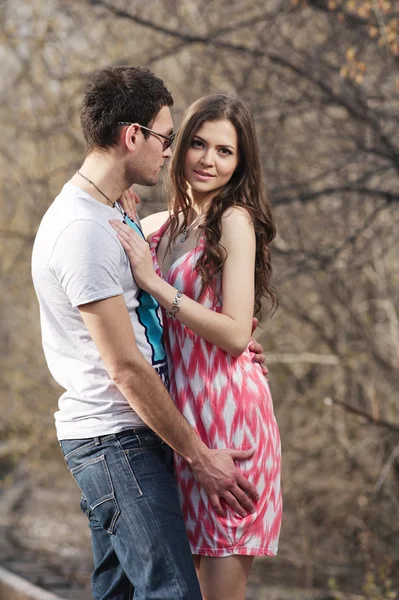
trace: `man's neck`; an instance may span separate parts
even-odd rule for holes
[[[95,199],[103,204],[113,206],[121,195],[130,185],[129,183],[124,181],[123,170],[120,163],[112,153],[101,153],[93,151],[86,158],[83,164],[71,179],[71,183],[77,186],[87,192]]]

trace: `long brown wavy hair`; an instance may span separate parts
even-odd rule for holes
[[[275,238],[276,230],[269,198],[264,181],[259,149],[254,122],[248,109],[237,99],[223,94],[202,97],[189,107],[184,116],[176,138],[176,144],[170,166],[170,172],[173,194],[169,203],[170,221],[169,248],[188,224],[188,217],[192,201],[189,195],[188,185],[184,175],[185,156],[195,134],[203,122],[210,121],[229,120],[235,128],[237,134],[239,162],[233,175],[229,181],[212,200],[203,225],[205,237],[204,251],[196,264],[196,269],[202,279],[202,296],[209,287],[215,292],[215,277],[221,270],[226,259],[226,251],[220,243],[222,226],[222,216],[229,207],[244,207],[252,218],[256,239],[255,278],[255,315],[261,316],[261,303],[264,296],[269,298],[272,308],[277,307],[277,299],[271,283],[272,270],[269,244]],[[183,223],[179,226],[179,213],[183,213]]]

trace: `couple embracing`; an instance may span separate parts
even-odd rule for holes
[[[250,341],[254,314],[258,315],[264,295],[274,304],[269,245],[276,232],[264,183],[255,129],[250,113],[239,100],[225,95],[202,97],[187,110],[175,139],[170,108],[174,101],[162,81],[149,71],[138,67],[115,67],[97,71],[88,80],[81,113],[82,128],[87,144],[86,159],[46,212],[38,230],[32,256],[32,275],[40,307],[43,347],[52,376],[65,390],[55,414],[57,435],[68,466],[82,493],[81,506],[89,519],[94,557],[93,598],[102,600],[244,600],[248,575],[254,556],[276,555],[281,522],[280,440],[260,347]],[[133,184],[156,185],[162,165],[169,159],[172,188],[168,211],[154,214],[140,221],[131,209],[129,189]]]

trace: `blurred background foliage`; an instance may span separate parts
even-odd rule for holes
[[[225,92],[237,95],[250,107],[256,121],[266,177],[271,193],[279,233],[272,247],[274,277],[281,306],[271,320],[266,312],[257,334],[267,353],[270,380],[283,444],[284,521],[279,558],[261,563],[265,582],[330,589],[376,598],[392,598],[399,587],[399,423],[398,414],[399,316],[398,202],[399,198],[399,5],[397,0],[272,0],[262,3],[251,0],[153,0],[149,2],[86,0],[1,0],[0,5],[1,134],[0,139],[0,400],[2,409],[0,463],[5,485],[11,488],[17,477],[25,478],[24,542],[61,553],[78,542],[52,520],[52,512],[39,492],[72,487],[57,446],[52,418],[60,390],[48,374],[41,348],[38,308],[30,277],[31,246],[40,220],[49,204],[82,161],[84,146],[79,124],[79,109],[85,77],[95,69],[112,64],[146,65],[164,80],[176,100],[173,112],[176,128],[187,105],[207,93]],[[140,188],[142,216],[164,207],[163,183],[154,188]],[[77,502],[63,506],[64,524],[75,519],[84,528]],[[40,519],[53,525],[47,529],[39,527]],[[89,545],[86,533],[80,543]]]

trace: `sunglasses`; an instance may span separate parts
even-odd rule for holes
[[[161,134],[141,125],[139,125],[140,129],[143,129],[156,136],[163,139],[163,149],[164,151],[168,149],[172,144],[175,138],[176,134],[174,133],[168,136]],[[118,125],[130,125],[134,123],[128,122],[118,122]]]

